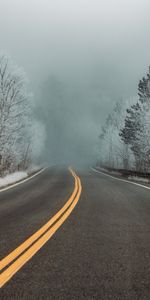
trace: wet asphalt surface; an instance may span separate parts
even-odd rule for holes
[[[140,300],[150,300],[150,191],[138,186],[113,179],[104,175],[95,173],[89,170],[81,171],[76,170],[81,180],[83,189],[79,202],[69,217],[62,226],[38,253],[0,290],[0,299],[22,299],[26,300],[35,299],[55,299],[69,300],[76,299],[99,299],[110,299],[119,300],[123,299]],[[74,180],[67,169],[49,168],[33,179],[10,190],[0,193],[0,260],[4,257],[49,220],[65,203],[73,192]]]

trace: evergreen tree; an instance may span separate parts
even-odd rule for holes
[[[144,171],[148,168],[148,164],[149,158],[148,160],[150,150],[147,144],[145,145],[147,139],[148,141],[150,137],[146,138],[145,136],[145,132],[149,132],[146,128],[148,125],[147,118],[148,120],[147,115],[150,110],[150,67],[149,69],[149,73],[148,73],[146,78],[144,77],[139,81],[138,88],[139,101],[134,105],[131,106],[127,111],[125,119],[124,127],[120,130],[120,134],[121,138],[124,142],[124,143],[129,145],[134,154],[136,166],[137,171]],[[143,137],[145,137],[144,141]]]
[[[147,78],[143,77],[142,80],[139,81],[138,88],[139,102],[140,100],[141,104],[150,104],[150,66],[149,69],[149,73],[147,74]]]

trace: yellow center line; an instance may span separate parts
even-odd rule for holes
[[[0,271],[4,268],[20,255],[23,252],[32,244],[56,221],[65,211],[69,206],[73,200],[77,192],[78,188],[77,183],[77,178],[71,168],[70,171],[72,175],[75,179],[75,187],[73,192],[71,196],[67,202],[52,218],[36,232],[31,236],[24,242],[13,251],[0,261]]]
[[[10,280],[13,275],[29,260],[33,257],[34,254],[42,248],[42,247],[52,236],[65,221],[71,213],[74,208],[79,200],[81,193],[82,188],[80,180],[72,170],[70,169],[71,172],[75,180],[75,187],[71,197],[69,199],[62,209],[47,223],[39,230],[26,241],[1,261],[2,269],[5,265],[6,266],[16,258],[20,254],[26,250],[26,252],[24,253],[13,263],[0,275],[0,287],[4,286],[5,283]],[[56,220],[56,222],[48,231],[48,229]],[[33,244],[34,240],[36,242]],[[39,238],[38,240],[36,239]]]

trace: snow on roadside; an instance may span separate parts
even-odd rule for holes
[[[11,174],[9,174],[2,178],[0,178],[0,188],[13,184],[28,177],[28,173],[24,171],[17,171],[19,172],[15,172]]]
[[[146,183],[150,183],[150,179],[136,176],[129,176],[128,179],[131,180],[138,181]]]
[[[150,179],[148,178],[147,178],[136,176],[129,175],[127,179],[129,180],[133,180],[134,181],[146,183],[150,184]],[[98,170],[102,172],[104,172],[111,175],[122,176],[122,174],[116,171],[109,171],[106,169],[98,167],[99,168],[95,168]]]
[[[32,166],[26,171],[18,171],[7,175],[3,177],[0,177],[0,189],[16,183],[23,180],[27,178],[33,174],[41,170],[43,168],[40,166],[34,166],[36,165]]]

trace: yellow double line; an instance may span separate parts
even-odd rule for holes
[[[26,263],[28,261],[39,251],[42,247],[53,235],[58,229],[65,221],[71,213],[74,208],[79,200],[81,193],[82,189],[81,182],[79,178],[70,167],[70,171],[75,180],[75,184],[73,192],[71,196],[64,206],[60,210],[43,226],[23,243],[8,255],[0,261],[0,269],[1,273],[0,278],[0,288],[4,286],[13,276],[16,272],[20,270]]]

